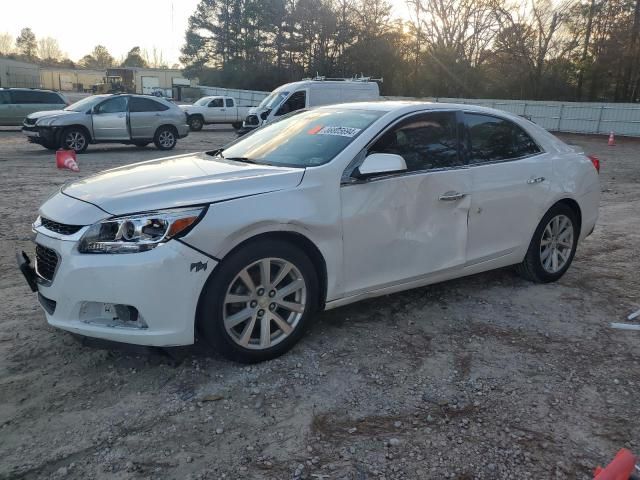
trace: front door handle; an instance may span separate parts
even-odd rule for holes
[[[527,184],[535,184],[543,182],[545,179],[545,177],[537,177],[533,178],[533,177],[528,180],[527,179]]]
[[[438,197],[440,201],[454,201],[459,200],[465,197],[466,195],[465,193],[461,193],[452,191],[449,191]]]
[[[124,118],[125,116],[125,114],[123,113],[119,114],[118,113],[118,118]]]

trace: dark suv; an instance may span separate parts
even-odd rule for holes
[[[22,125],[23,121],[27,115],[37,111],[60,110],[66,107],[68,103],[60,93],[48,90],[31,89],[21,88],[0,88],[0,125],[5,126]]]

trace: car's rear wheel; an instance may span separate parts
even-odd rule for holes
[[[89,141],[88,136],[83,129],[75,127],[71,127],[64,130],[61,136],[61,148],[68,150],[72,150],[78,153],[83,153],[87,149]]]
[[[198,131],[202,130],[204,123],[203,118],[197,115],[194,115],[189,117],[188,122],[189,126],[192,131]]]
[[[159,128],[156,132],[154,139],[154,143],[157,148],[161,150],[170,150],[174,148],[177,142],[177,135],[175,129],[168,126],[164,126]]]
[[[207,342],[229,359],[245,363],[253,363],[274,358],[288,351],[301,337],[318,305],[318,278],[312,263],[305,253],[293,244],[275,240],[266,240],[248,244],[232,254],[218,266],[204,288],[199,305],[197,322],[199,331]]]
[[[562,277],[571,264],[575,254],[580,230],[576,214],[573,209],[563,203],[559,203],[552,207],[545,215],[539,224],[533,236],[525,258],[522,263],[516,266],[516,270],[522,277],[537,283],[546,283],[555,281]]]

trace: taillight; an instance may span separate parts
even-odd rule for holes
[[[590,159],[594,167],[599,174],[600,171],[600,162],[599,158],[593,155],[588,155],[587,157]]]

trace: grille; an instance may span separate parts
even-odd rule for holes
[[[79,231],[83,226],[63,224],[54,221],[43,217],[41,217],[41,224],[47,229],[54,232],[58,233],[62,235],[71,235]]]
[[[53,250],[38,244],[36,246],[36,270],[37,274],[46,280],[52,281],[55,273],[58,262],[58,254]]]
[[[25,118],[24,123],[26,125],[35,125],[37,119],[33,118],[27,118],[29,117]]]
[[[245,121],[247,125],[258,125],[259,123],[258,117],[255,115],[248,115]]]
[[[57,305],[56,301],[47,298],[42,295],[43,294],[38,293],[38,299],[40,303],[45,310],[45,311],[51,315],[53,315],[55,311]]]

